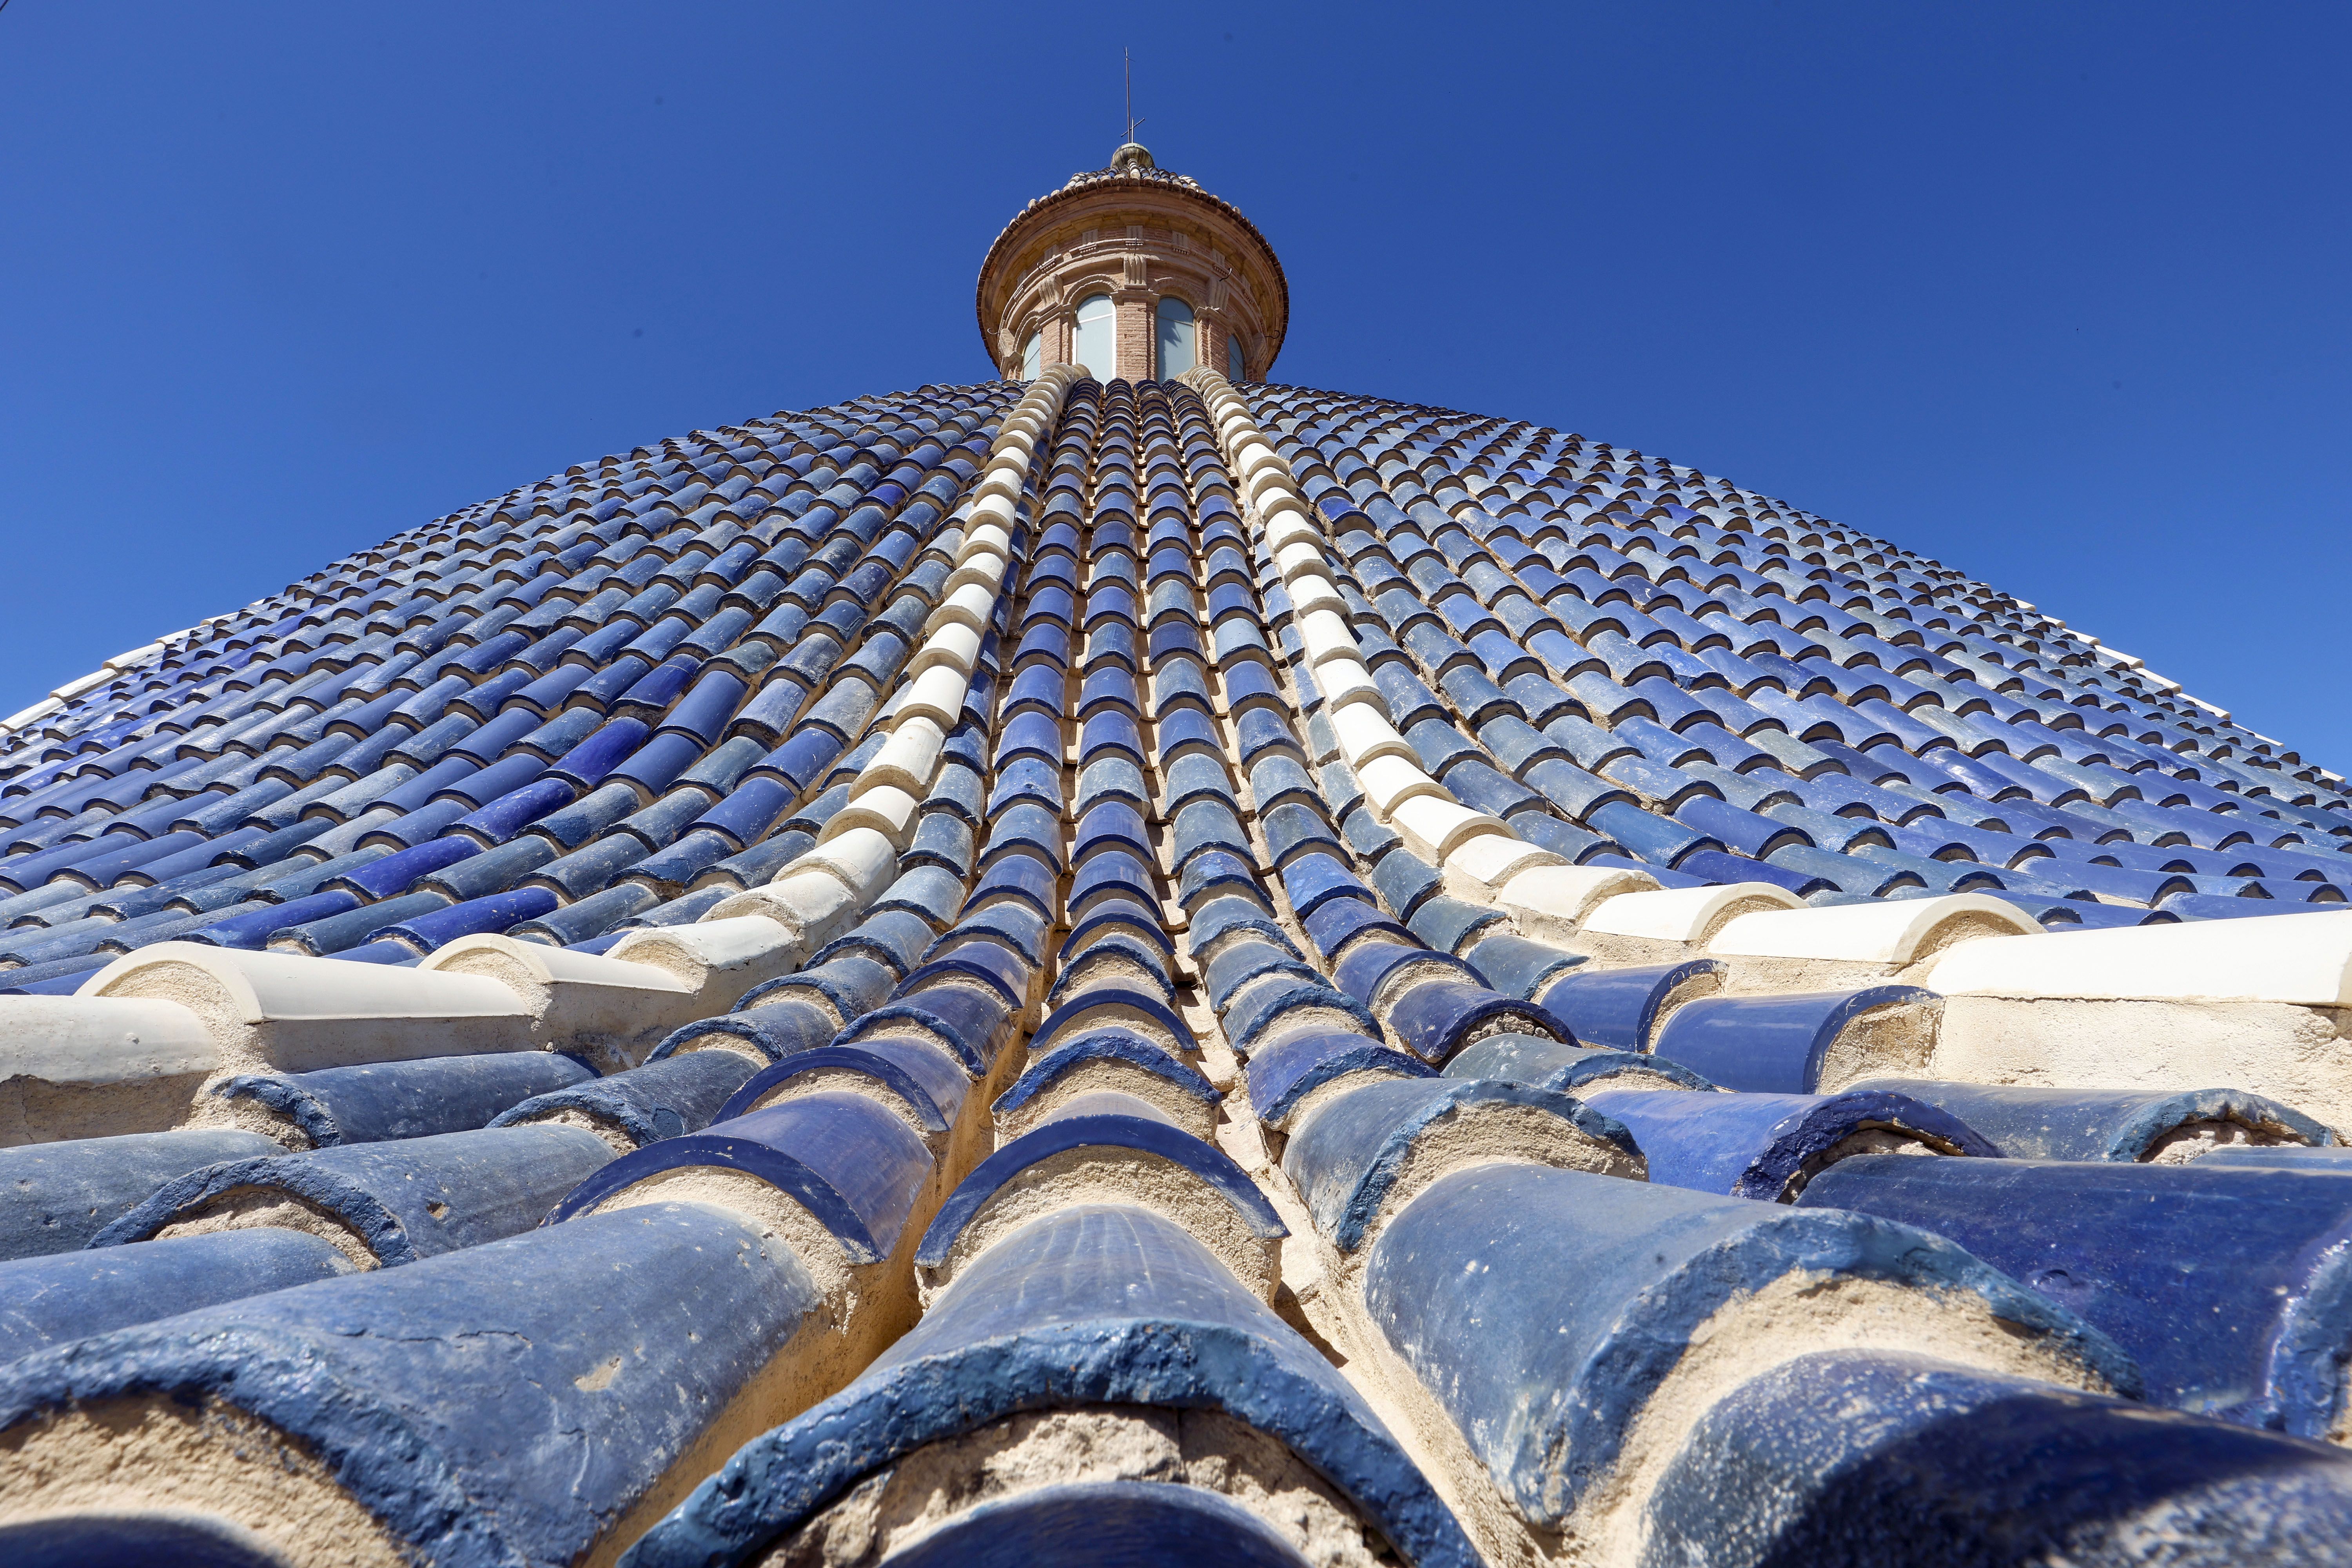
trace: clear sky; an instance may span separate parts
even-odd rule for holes
[[[971,310],[973,274],[991,238],[1024,201],[1106,162],[1120,132],[1119,50],[1133,48],[1141,141],[1252,216],[1285,260],[1294,311],[1277,379],[1525,418],[1667,455],[1926,552],[2039,605],[2329,766],[2352,769],[2352,673],[2346,624],[2352,458],[2352,6],[2331,5],[1080,5],[127,3],[10,0],[0,26],[0,712],[126,648],[277,589],[341,552],[583,458],[779,409],[990,374]]]

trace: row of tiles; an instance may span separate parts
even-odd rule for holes
[[[1386,1001],[1375,987],[1365,999],[1360,999],[1346,990],[1322,985],[1318,979],[1290,972],[1284,966],[1311,967],[1298,963],[1302,952],[1281,930],[1277,922],[1263,918],[1278,913],[1280,903],[1289,903],[1295,910],[1302,903],[1311,903],[1310,913],[1320,915],[1326,910],[1341,911],[1341,906],[1352,904],[1364,913],[1356,917],[1362,926],[1351,933],[1356,951],[1370,952],[1381,947],[1397,948],[1410,954],[1428,952],[1410,932],[1373,927],[1382,921],[1372,888],[1360,882],[1355,895],[1339,891],[1335,878],[1345,873],[1343,859],[1320,849],[1307,857],[1282,853],[1278,865],[1262,850],[1250,833],[1252,816],[1260,818],[1272,814],[1234,802],[1234,806],[1223,804],[1228,798],[1210,790],[1189,801],[1181,811],[1171,814],[1179,817],[1191,811],[1195,826],[1188,835],[1180,820],[1170,852],[1179,870],[1194,887],[1187,916],[1197,917],[1198,924],[1188,919],[1187,939],[1195,963],[1202,966],[1204,980],[1210,984],[1213,1003],[1220,1003],[1221,1030],[1229,1042],[1237,1035],[1245,1042],[1278,1045],[1288,1039],[1313,1038],[1316,1035],[1348,1034],[1348,1030],[1281,1030],[1280,1020],[1310,1021],[1318,1018],[1318,1007],[1335,1012],[1358,1026],[1353,1037],[1378,1049],[1382,1042],[1381,1020],[1371,1015],[1371,1001]],[[1016,651],[1012,662],[1010,689],[1017,689],[1025,670],[1049,669],[1060,689],[1057,694],[1065,705],[1062,717],[1075,726],[1081,735],[1076,813],[1082,842],[1088,846],[1089,853],[1080,858],[1079,871],[1095,863],[1114,864],[1118,858],[1140,864],[1131,847],[1136,843],[1132,831],[1123,835],[1106,830],[1088,839],[1083,824],[1097,820],[1097,815],[1110,810],[1109,821],[1117,821],[1118,809],[1135,810],[1129,798],[1119,793],[1115,780],[1108,788],[1089,794],[1085,780],[1097,764],[1127,763],[1130,745],[1139,749],[1139,740],[1129,742],[1128,726],[1114,723],[1098,727],[1090,744],[1086,743],[1085,728],[1089,719],[1137,710],[1137,685],[1131,679],[1123,689],[1117,680],[1103,681],[1097,688],[1093,677],[1105,671],[1090,656],[1075,682],[1066,665],[1066,649],[1074,629],[1091,633],[1096,624],[1116,630],[1119,623],[1116,616],[1097,624],[1090,609],[1087,626],[1074,627],[1064,610],[1059,624],[1066,660],[1058,665],[1052,659],[1052,633],[1057,623],[1053,616],[1039,617],[1024,613],[1020,621],[1000,628],[1007,634],[1018,632],[1026,653]],[[741,1528],[740,1517],[727,1517],[730,1510],[720,1506],[719,1499],[740,1496],[742,1471],[773,1478],[791,1491],[799,1487],[803,1508],[825,1501],[824,1488],[805,1489],[805,1477],[773,1468],[776,1455],[796,1455],[809,1442],[821,1440],[794,1427],[787,1427],[737,1461],[738,1474],[731,1487],[726,1485],[693,1504],[666,1529],[668,1541],[688,1540],[698,1547],[709,1545],[709,1531]],[[1020,1233],[1029,1246],[1045,1248],[1042,1257],[1053,1258],[1055,1268],[1074,1258],[1089,1258],[1100,1252],[1106,1236],[1126,1238],[1131,1243],[1136,1237],[1148,1237],[1153,1228],[1148,1218],[1132,1213],[1108,1215],[1097,1212],[1102,1205],[1087,1205],[1084,1214],[1074,1214],[1066,1231],[1049,1237]],[[1034,743],[1024,742],[1013,734],[1009,721],[997,724],[999,758],[996,774],[998,790],[1003,790],[1009,779],[1015,786],[1012,793],[990,804],[991,819],[1006,818],[1034,802],[1061,805],[1061,779],[1049,779],[1042,770],[1021,771],[1022,763],[1046,759],[1034,755]],[[1098,886],[1087,886],[1082,894],[1078,881],[1072,880],[1069,905],[1078,907],[1054,910],[1055,895],[1042,891],[1036,876],[1008,875],[996,883],[976,914],[998,907],[1030,907],[1038,917],[1079,913],[1081,924],[1087,914],[1114,901],[1126,901],[1118,889],[1127,879],[1115,876]],[[1228,742],[1246,766],[1254,795],[1258,770],[1250,763],[1262,764],[1277,747],[1246,746],[1242,735],[1244,724],[1251,715],[1271,713],[1271,702],[1223,703],[1224,713],[1217,713],[1218,702],[1206,701],[1192,705],[1213,719],[1223,719],[1231,729]],[[1380,1529],[1393,1542],[1409,1542],[1408,1552],[1417,1560],[1424,1555],[1435,1560],[1453,1543],[1442,1530],[1432,1535],[1433,1518],[1408,1510],[1395,1516],[1377,1515]],[[1610,1134],[1605,1128],[1595,1131],[1594,1118],[1568,1115],[1561,1119],[1571,1131],[1563,1136],[1588,1159],[1594,1157],[1596,1149],[1603,1145],[1616,1152],[1597,1154],[1601,1161],[1622,1160],[1633,1140]],[[1113,1247],[1116,1256],[1130,1266],[1138,1257],[1157,1260],[1158,1274],[1176,1298],[1185,1294],[1180,1279],[1189,1271],[1181,1248],[1172,1238],[1155,1246],[1145,1246],[1140,1255]],[[1018,1266],[1007,1258],[996,1282],[1001,1289],[1008,1284],[1040,1294],[1045,1293],[1047,1276],[1036,1272],[1044,1264],[1039,1254],[1025,1251]],[[1164,670],[1171,672],[1191,665],[1206,690],[1206,661],[1195,657],[1188,660],[1179,647],[1155,648],[1147,672],[1157,688]],[[935,1313],[925,1320],[925,1333],[935,1321],[940,1325],[940,1331],[921,1342],[921,1352],[908,1348],[916,1342],[912,1337],[901,1350],[919,1360],[936,1347],[952,1347],[961,1343],[955,1330],[956,1313]],[[1009,867],[1020,859],[1041,865],[1046,862],[1019,845],[1034,844],[1042,848],[1045,837],[1036,832],[1023,836],[1019,826],[1007,819],[1003,826],[1012,828],[1014,837],[1007,841],[1007,853],[992,867]],[[767,1531],[759,1537],[761,1542],[773,1536],[778,1527],[772,1508],[790,1509],[790,1500],[772,1504],[764,1491],[761,1508],[752,1510],[754,1530]],[[1268,1412],[1262,1405],[1255,1418],[1258,1429],[1287,1434],[1292,1428],[1280,1424],[1297,1413]],[[1220,900],[1234,899],[1248,902],[1253,896],[1242,890],[1245,879],[1256,887],[1255,900],[1262,913],[1256,917],[1241,916],[1238,904],[1217,909]],[[1284,898],[1276,901],[1253,865],[1263,870],[1279,871],[1284,887]],[[1391,908],[1398,913],[1425,914],[1443,894],[1424,889],[1412,910]],[[1183,756],[1204,754],[1199,747],[1169,755],[1163,740],[1159,759],[1171,773]],[[1139,947],[1150,945],[1141,920],[1131,916],[1127,929],[1116,934],[1130,934]],[[1440,1367],[1423,1371],[1423,1377],[1432,1386],[1442,1385],[1459,1374]],[[1318,858],[1330,863],[1331,868],[1308,891],[1306,879],[1318,869],[1307,862]],[[1513,1205],[1496,1203],[1490,1195],[1476,1206],[1491,1220]],[[1511,1464],[1490,1461],[1490,1469],[1499,1484],[1518,1485],[1517,1480],[1504,1481],[1502,1478],[1515,1474]],[[812,965],[811,974],[839,965],[851,955],[845,951]],[[1230,659],[1220,659],[1223,677],[1255,661],[1235,655]],[[1392,1327],[1400,1320],[1393,1301],[1387,1310],[1397,1343],[1412,1336],[1412,1331]],[[1457,1005],[1449,1015],[1457,1035],[1467,1026],[1468,1012]],[[1459,984],[1458,981],[1424,979],[1406,991],[1416,994],[1433,985]],[[1215,1399],[1228,1405],[1239,1395],[1228,1384],[1216,1389]],[[1323,957],[1344,963],[1349,955],[1344,945],[1340,949],[1324,948]],[[894,1351],[887,1364],[875,1368],[877,1373],[888,1373],[902,1363],[901,1351]],[[1497,1356],[1493,1358],[1497,1364],[1524,1366],[1532,1364],[1529,1359]],[[1251,1088],[1255,1099],[1257,1088],[1258,1058],[1265,1053],[1256,1053],[1251,1061]],[[1677,1514],[1664,1519],[1666,1527],[1685,1529],[1689,1521]],[[1216,1519],[1236,1531],[1248,1529],[1246,1521],[1237,1522],[1219,1514]],[[1349,1074],[1343,1073],[1326,1081],[1334,1087],[1346,1088]],[[1234,1270],[1229,1265],[1224,1268],[1225,1279],[1242,1279],[1249,1270]],[[914,912],[910,910],[895,907],[881,910],[877,917]],[[888,1387],[888,1399],[904,1399],[904,1384]],[[2064,1412],[2067,1419],[2081,1422],[2083,1412],[2069,1405]],[[863,1407],[870,1412],[879,1408],[869,1388]],[[1084,1507],[1084,1500],[1055,1500],[1055,1506]],[[1265,929],[1233,923],[1234,920],[1255,918]],[[1236,792],[1240,782],[1228,770],[1226,783],[1228,792]],[[1015,719],[1022,710],[1018,702],[1008,696],[1007,709]],[[1338,840],[1331,837],[1328,814],[1325,815],[1324,840],[1336,845]],[[1303,752],[1305,749],[1294,730],[1288,748]],[[1770,1391],[1744,1389],[1740,1392],[1756,1398],[1767,1398]],[[1582,1188],[1561,1188],[1560,1197],[1581,1196]],[[1850,1367],[1840,1369],[1837,1376],[1858,1377],[1864,1373]],[[2101,1371],[2111,1379],[2117,1375],[2117,1363],[2110,1363]],[[1356,1500],[1360,1509],[1373,1493],[1360,1489]],[[1270,957],[1251,952],[1253,946],[1267,948],[1281,956]],[[1645,1229],[1654,1231],[1664,1222],[1653,1214]],[[1290,884],[1296,879],[1306,898],[1293,897]],[[986,940],[1013,952],[1013,945],[991,937]],[[994,858],[997,847],[996,835],[991,834],[989,855]],[[1253,1028],[1253,1024],[1269,1019],[1276,1026],[1271,1032],[1264,1026]],[[1426,1497],[1425,1482],[1421,1491],[1405,1489],[1411,1497]],[[1097,931],[1098,936],[1123,923],[1116,921]],[[1339,1103],[1355,1104],[1355,1095],[1339,1097]],[[1329,1123],[1334,1129],[1348,1126],[1348,1117]],[[925,1376],[936,1373],[935,1364],[921,1367]],[[1513,1015],[1523,1023],[1533,1021],[1531,1014]],[[1328,1135],[1333,1142],[1345,1142],[1345,1138],[1336,1131]],[[502,1254],[495,1267],[512,1267]],[[1884,1375],[1885,1368],[1864,1369],[1872,1375]],[[1035,610],[1037,590],[1032,590],[1030,610]],[[1293,798],[1281,804],[1305,805],[1305,800]],[[1057,1030],[1046,1030],[1049,1046],[1057,1036]],[[957,813],[925,813],[927,817],[937,816],[957,816]],[[1556,1044],[1564,1044],[1560,1031],[1551,1035]],[[1099,703],[1100,712],[1089,713],[1090,702]],[[1468,1424],[1476,1424],[1475,1414],[1461,1417]],[[1050,585],[1041,590],[1050,599],[1055,591]],[[1734,1222],[1735,1228],[1744,1227],[1748,1222],[1743,1218]],[[1443,1046],[1437,1049],[1441,1058],[1451,1053]],[[1361,1076],[1385,1078],[1399,1075],[1373,1073]],[[1207,970],[1216,967],[1217,978],[1210,980]],[[1047,1310],[1040,1321],[1050,1321],[1055,1314]],[[1010,1517],[1020,1517],[1019,1508],[1009,1510]],[[2003,1393],[2015,1393],[2013,1386],[2002,1384]],[[813,982],[807,989],[822,991],[822,986]],[[1769,1252],[1770,1243],[1760,1243],[1759,1249]],[[1045,1500],[1031,1500],[1031,1506],[1042,1506]],[[842,978],[837,973],[824,979],[836,981]],[[2050,1399],[2053,1395],[2046,1393],[2031,1396]],[[1375,1086],[1361,1083],[1352,1086],[1360,1089]],[[1337,1024],[1341,1019],[1335,1016],[1322,1021]],[[1229,837],[1227,841],[1218,842],[1220,832]],[[1361,1050],[1363,1046],[1348,1046],[1347,1050]],[[1700,1521],[1702,1538],[1709,1533]],[[1031,647],[1031,634],[1041,634]],[[747,1011],[757,1013],[763,1009],[756,1005]],[[1235,1012],[1241,1012],[1241,1022],[1235,1023]],[[1084,958],[1089,954],[1083,951],[1075,956]],[[1383,857],[1380,864],[1387,864],[1391,857]],[[1395,1009],[1391,1008],[1390,1022],[1393,1023]],[[1420,1011],[1418,1006],[1405,1010],[1409,1013]],[[1378,863],[1372,868],[1377,881]],[[2190,1441],[2208,1441],[2200,1436]],[[837,1010],[841,1003],[837,997],[834,1004]],[[1414,960],[1426,964],[1427,957]],[[1221,681],[1230,689],[1230,679]],[[1090,699],[1090,688],[1097,694]],[[1339,978],[1335,968],[1331,977]],[[1544,1517],[1538,1508],[1536,1517]],[[1212,1284],[1216,1276],[1208,1275]],[[1130,847],[1118,847],[1123,842]]]

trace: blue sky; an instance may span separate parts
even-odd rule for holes
[[[1133,48],[1143,142],[1251,215],[1283,256],[1295,309],[1278,379],[1526,418],[1669,456],[1911,546],[2032,601],[2330,766],[2352,767],[2344,577],[2352,544],[2352,9],[2338,5],[1565,5],[1136,7],[534,4],[100,5],[12,0],[0,24],[0,712],[123,649],[274,590],[337,555],[488,493],[662,436],[875,391],[986,376],[971,282],[989,239],[1025,200],[1106,161],[1120,132],[1119,51]]]

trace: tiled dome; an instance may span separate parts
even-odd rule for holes
[[[2326,1563],[2352,1528],[2352,1163],[2331,1131],[2352,1114],[2352,809],[2341,780],[2055,618],[1916,554],[1683,465],[1523,423],[1213,375],[1106,385],[1062,365],[1028,383],[922,388],[637,447],[460,510],[121,658],[10,720],[0,762],[0,1557],[13,1562],[1471,1563]]]

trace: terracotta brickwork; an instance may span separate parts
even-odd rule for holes
[[[1197,362],[1224,373],[1228,341],[1239,341],[1246,380],[1264,380],[1278,354],[1286,327],[1288,287],[1271,247],[1245,216],[1189,179],[1154,167],[1148,151],[1130,143],[1119,149],[1109,169],[1076,175],[1060,190],[1030,204],[997,238],[982,265],[977,290],[978,322],[992,360],[1007,378],[1020,377],[1027,338],[1041,333],[1041,364],[1074,359],[1076,309],[1084,299],[1108,292],[1116,310],[1113,374],[1130,381],[1157,377],[1155,312],[1161,298],[1181,299],[1195,313]]]

